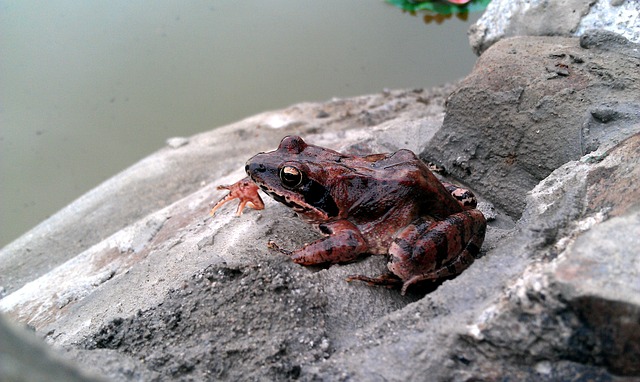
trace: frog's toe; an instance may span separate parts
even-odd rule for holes
[[[402,285],[403,283],[401,279],[395,275],[391,273],[387,273],[376,277],[372,277],[361,275],[349,275],[346,279],[347,283],[356,280],[365,282],[372,286],[375,285],[384,286],[390,288],[396,287]]]
[[[269,240],[267,243],[267,247],[272,250],[274,250],[288,256],[292,256],[292,252],[284,249],[282,248],[276,243],[272,240]]]
[[[401,295],[405,295],[408,288],[410,286],[414,284],[423,280],[424,280],[424,277],[422,276],[415,276],[404,282],[403,281],[401,291]]]

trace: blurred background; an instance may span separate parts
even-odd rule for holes
[[[0,5],[0,248],[101,182],[165,145],[167,137],[194,135],[266,110],[282,108],[295,103],[381,92],[385,88],[426,88],[460,79],[469,73],[476,59],[468,44],[466,31],[481,15],[472,12],[466,21],[453,17],[437,24],[402,11],[379,0],[151,1],[1,0]]]

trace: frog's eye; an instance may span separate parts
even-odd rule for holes
[[[295,167],[291,166],[285,166],[280,169],[279,176],[283,185],[286,187],[292,188],[298,186],[302,181],[303,176],[301,171]]]

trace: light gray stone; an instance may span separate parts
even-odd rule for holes
[[[479,55],[495,43],[507,37],[520,36],[554,36],[579,37],[589,30],[600,29],[616,33],[633,42],[640,43],[640,3],[634,0],[621,0],[617,1],[607,0],[528,0],[524,1],[504,0],[493,0],[489,4],[483,15],[469,30],[469,40],[473,50]]]

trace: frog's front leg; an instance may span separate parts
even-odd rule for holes
[[[264,204],[258,193],[258,186],[247,177],[231,185],[220,185],[216,188],[229,190],[229,193],[217,202],[211,210],[209,215],[213,216],[215,213],[222,205],[235,199],[239,199],[240,202],[236,212],[236,216],[240,216],[246,205],[254,209],[259,210],[264,209]]]
[[[288,251],[281,249],[272,242],[268,243],[270,247],[290,256],[292,260],[296,263],[304,265],[311,265],[327,263],[341,263],[350,262],[356,260],[359,255],[367,251],[368,247],[366,241],[357,227],[352,223],[346,220],[340,220],[319,225],[320,231],[328,237],[317,240],[298,249],[293,251]]]

